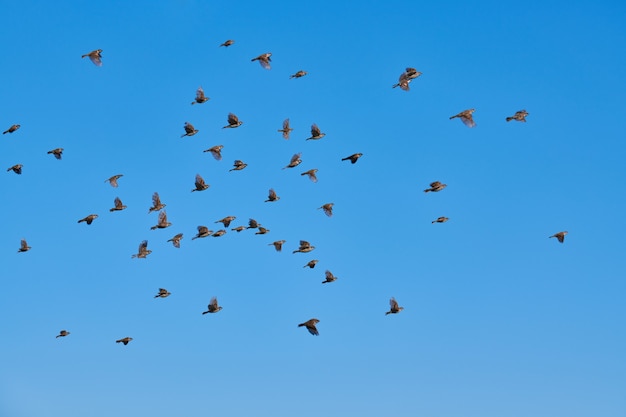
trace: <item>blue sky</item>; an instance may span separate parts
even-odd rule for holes
[[[623,128],[626,6],[619,2],[545,2],[541,4],[376,2],[261,3],[245,1],[232,4],[181,0],[148,2],[3,2],[1,129],[20,123],[20,130],[0,137],[2,168],[23,163],[23,174],[5,173],[0,177],[4,198],[0,245],[3,273],[3,365],[0,374],[0,416],[199,416],[213,413],[228,416],[404,415],[430,417],[623,416],[626,366],[623,245],[626,171]],[[254,218],[271,231],[265,235],[230,231],[223,237],[191,240],[200,224],[218,231],[216,221],[229,215],[237,216],[231,228]],[[147,211],[156,190],[165,204],[171,228],[150,231],[158,216]],[[407,92],[390,88],[407,66],[422,72]],[[475,107],[473,130],[448,117]],[[317,338],[296,325],[314,317],[319,319]],[[273,68],[268,71],[250,59],[271,51]],[[311,254],[291,254],[302,238],[317,247]],[[153,252],[145,259],[130,259],[143,239]],[[231,111],[245,123],[237,129],[221,129]],[[305,141],[314,122],[327,134],[320,141]],[[224,308],[217,314],[201,315],[214,295]],[[195,174],[201,174],[211,188],[192,194]],[[102,68],[80,55],[102,48]],[[530,113],[525,124],[504,120],[522,108]],[[385,316],[392,295],[405,309],[400,314]],[[277,131],[286,117],[294,129],[288,142]],[[422,193],[436,179],[449,185],[441,193]],[[200,84],[210,101],[190,106]],[[202,150],[224,144],[222,162]],[[191,122],[200,133],[181,139],[184,122]],[[294,169],[281,170],[298,151],[304,162]],[[319,169],[317,184],[299,175],[312,167]],[[129,207],[121,212],[109,213],[116,195]],[[236,158],[249,164],[242,172],[228,172]],[[264,204],[269,188],[275,188],[281,201]],[[365,155],[354,165],[340,159],[358,151]],[[547,237],[562,230],[570,231],[563,244]],[[316,208],[334,201],[332,219]],[[45,153],[58,146],[65,150],[61,161]],[[104,182],[114,174],[123,174],[117,189]],[[180,250],[165,241],[184,232]],[[76,222],[91,213],[100,215],[90,226]],[[173,293],[168,299],[153,299],[161,286]],[[321,286],[327,268],[340,279]],[[15,253],[24,237],[32,248],[28,253]],[[135,338],[127,347],[114,342],[126,335]],[[287,240],[280,254],[267,244]],[[302,268],[310,259],[320,259],[315,269]],[[446,224],[431,224],[439,215],[451,218]],[[309,73],[301,79],[288,79],[300,69]],[[237,41],[230,48],[219,47],[227,38]],[[55,340],[61,328],[72,334]]]

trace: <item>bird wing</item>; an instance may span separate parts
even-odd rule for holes
[[[268,199],[271,200],[275,200],[277,197],[277,195],[274,189],[270,189],[269,192]]]
[[[467,114],[465,115],[461,115],[460,118],[461,120],[466,126],[471,128],[476,126],[476,124],[473,120],[473,118],[471,114]]]
[[[290,161],[290,164],[292,164],[299,160],[301,156],[301,153],[298,153],[293,155]]]
[[[311,127],[311,133],[312,137],[315,137],[320,135],[321,134],[321,130],[319,128],[316,124],[313,124]]]
[[[195,183],[197,188],[202,188],[205,186],[205,182],[203,178],[198,174],[197,174],[195,178]]]
[[[96,52],[93,52],[88,55],[91,61],[97,66],[102,66],[102,63],[100,53]]]
[[[398,304],[394,297],[392,297],[389,301],[390,306],[392,311],[394,311],[398,309]]]
[[[196,101],[199,102],[206,101],[206,97],[203,89],[201,86],[197,89],[196,94]]]
[[[308,248],[311,246],[309,242],[308,241],[300,240],[300,247],[301,249]]]
[[[239,121],[238,117],[234,114],[233,113],[229,113],[227,120],[229,125],[234,125],[238,123]]]

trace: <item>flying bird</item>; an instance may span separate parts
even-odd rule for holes
[[[254,219],[250,218],[249,220],[247,229],[253,228],[257,228],[261,225]]]
[[[22,170],[23,166],[22,164],[17,164],[13,166],[8,168],[7,171],[7,172],[12,171],[17,174],[20,175],[22,174]]]
[[[251,61],[259,61],[260,65],[264,68],[268,70],[271,69],[270,62],[271,62],[271,58],[272,53],[265,53],[260,55],[255,58],[251,59]]]
[[[290,79],[295,78],[300,78],[308,74],[306,73],[308,72],[301,70],[297,72],[289,77]]]
[[[424,190],[425,193],[430,192],[438,192],[444,189],[447,185],[448,184],[442,184],[441,182],[437,181],[430,183],[430,188]]]
[[[305,140],[318,140],[324,137],[326,134],[321,132],[321,131],[318,126],[314,123],[311,127],[311,137],[310,137]]]
[[[206,97],[203,89],[201,85],[197,90],[195,99],[191,104],[191,105],[200,104],[207,102],[210,98]]]
[[[150,228],[151,230],[167,228],[173,224],[169,222],[167,220],[167,215],[166,211],[161,211],[159,214],[158,219],[158,223]]]
[[[207,184],[206,184],[203,178],[198,174],[196,174],[195,181],[195,186],[196,188],[191,190],[192,192],[197,191],[203,191],[209,188],[211,186]]]
[[[399,87],[405,91],[410,91],[409,83],[414,79],[420,76],[422,73],[413,68],[408,67],[399,77],[398,83],[392,86],[392,88]]]
[[[316,327],[316,324],[319,323],[319,319],[313,318],[303,323],[298,324],[298,327],[306,327],[310,334],[317,336],[319,335],[319,333]]]
[[[198,238],[204,238],[210,236],[213,232],[213,231],[208,229],[208,227],[204,226],[198,226],[197,229],[198,233],[191,239],[194,240]]]
[[[284,139],[288,140],[290,136],[290,132],[294,130],[290,127],[290,122],[289,118],[288,118],[283,121],[283,128],[279,130],[278,131],[278,132],[282,132],[282,135]]]
[[[268,244],[268,246],[274,246],[276,251],[279,252],[283,251],[282,250],[282,245],[287,241],[285,240],[280,240],[272,243]]]
[[[103,50],[102,49],[99,49],[92,51],[87,54],[82,55],[81,59],[82,58],[89,57],[90,60],[97,66],[102,66],[102,63],[101,58],[102,58],[101,54]]]
[[[185,134],[181,135],[181,139],[182,138],[186,136],[192,136],[199,132],[199,130],[195,129],[193,125],[190,123],[189,122],[185,122],[184,126]]]
[[[138,253],[131,256],[131,258],[146,258],[152,251],[147,249],[148,242],[149,241],[145,240],[140,243],[140,244],[138,248]]]
[[[312,246],[309,242],[302,240],[300,240],[300,244],[299,249],[293,251],[292,253],[306,253],[311,251],[315,249],[315,246]]]
[[[79,220],[78,219],[78,223],[84,222],[88,225],[92,224],[92,223],[95,219],[99,217],[97,214],[91,214],[87,216]]]
[[[203,315],[209,313],[216,313],[223,309],[222,308],[222,307],[218,305],[218,301],[216,297],[212,297],[208,306],[208,310],[202,313]]]
[[[305,265],[304,264],[304,268],[309,267],[311,269],[315,268],[316,265],[319,261],[315,259],[310,261]]]
[[[216,223],[222,223],[224,227],[229,227],[230,223],[237,218],[235,217],[237,216],[228,216],[215,222]]]
[[[105,183],[108,182],[109,182],[112,187],[117,188],[118,186],[118,182],[117,182],[119,178],[123,177],[123,174],[117,174],[104,181]]]
[[[311,169],[302,173],[301,172],[301,176],[307,175],[310,180],[315,183],[318,181],[316,174],[318,170],[319,169]]]
[[[333,275],[331,271],[327,270],[325,272],[325,281],[322,281],[322,283],[330,283],[338,279],[338,278]]]
[[[19,129],[22,126],[19,124],[15,124],[11,126],[10,126],[7,130],[3,132],[3,134],[10,133],[12,133]]]
[[[450,219],[444,216],[440,216],[442,217],[439,217],[435,220],[431,222],[432,224],[437,223],[443,223],[448,221]]]
[[[183,237],[183,233],[178,233],[172,238],[166,241],[168,242],[172,242],[173,246],[177,248],[180,248],[180,242]]]
[[[214,159],[218,160],[218,161],[222,159],[221,150],[222,150],[224,146],[222,145],[217,145],[203,151],[204,152],[210,152],[214,158]]]
[[[273,188],[269,190],[268,199],[264,201],[267,202],[274,202],[279,200],[280,198],[276,193],[274,189]]]
[[[363,156],[363,154],[361,153],[356,153],[349,156],[341,159],[343,160],[341,161],[351,160],[349,161],[353,164],[355,164],[359,158]]]
[[[324,213],[329,217],[332,217],[333,213],[333,209],[334,203],[327,203],[317,209],[323,209]]]
[[[222,47],[228,47],[235,43],[235,41],[230,39],[228,40],[227,40],[219,46]]]
[[[63,148],[55,148],[55,149],[48,151],[47,154],[53,154],[56,159],[61,160],[62,158],[62,154],[64,150]]]
[[[152,207],[149,208],[149,213],[150,213],[154,211],[158,211],[166,207],[166,204],[161,203],[160,197],[158,193],[159,192],[154,192],[152,196]]]
[[[242,125],[243,123],[244,122],[240,121],[236,115],[230,112],[227,118],[228,125],[227,125],[222,128],[236,128]]]
[[[171,293],[167,291],[167,290],[163,288],[159,288],[159,290],[158,294],[153,297],[156,298],[165,298],[172,294]]]
[[[226,230],[222,229],[221,229],[210,235],[213,237],[220,237],[227,233]]]
[[[118,340],[116,340],[116,343],[124,343],[122,344],[126,345],[134,339],[131,337],[126,337]]]
[[[242,170],[247,167],[247,164],[240,160],[235,160],[233,164],[234,168],[230,169],[229,172],[232,171],[237,171]]]
[[[70,333],[69,331],[65,330],[61,330],[57,336],[54,338],[64,337],[68,336]]]
[[[468,127],[472,128],[476,126],[476,123],[474,122],[472,114],[475,110],[476,109],[469,109],[461,112],[455,115],[450,117],[450,119],[459,118],[460,118],[463,123]]]
[[[235,231],[239,233],[240,232],[247,229],[247,227],[245,226],[238,226],[230,230]]]
[[[506,117],[506,121],[509,122],[513,120],[521,122],[526,122],[526,116],[530,115],[529,114],[526,110],[519,110],[521,111],[517,111],[514,115],[510,117]]]
[[[269,232],[270,232],[270,230],[265,228],[261,226],[258,226],[258,231],[254,234],[259,235],[265,234]]]
[[[294,154],[291,159],[289,164],[287,166],[283,167],[283,169],[288,168],[293,168],[297,166],[302,163],[301,157],[301,153],[296,153],[298,154]]]
[[[114,207],[110,209],[110,212],[119,211],[126,209],[127,207],[128,206],[124,205],[119,197],[116,197],[114,200]]]
[[[29,247],[26,240],[24,239],[21,240],[20,248],[18,249],[18,253],[22,252],[26,252],[31,249],[30,245]]]
[[[389,300],[390,307],[390,309],[389,311],[384,314],[386,315],[392,314],[396,314],[398,313],[404,309],[404,307],[400,307],[394,297],[390,297],[392,298]]]
[[[561,243],[565,242],[564,241],[565,235],[569,234],[568,233],[568,231],[562,231],[548,237],[551,238],[557,238],[557,240]]]

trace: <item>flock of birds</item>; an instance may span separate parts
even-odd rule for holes
[[[170,226],[165,209],[166,205],[162,203],[158,192],[153,192],[152,205],[147,213],[158,212],[158,221],[150,230],[164,229]],[[228,216],[215,222],[223,225],[224,229],[213,231],[203,225],[197,227],[197,233],[191,240],[209,237],[220,237],[227,233],[225,228],[229,227],[235,216]],[[410,83],[423,73],[409,67],[402,72],[393,88],[399,87],[405,91],[410,91]],[[473,118],[474,109],[468,109],[450,117],[450,119],[458,118],[466,127],[473,128],[477,125]],[[270,231],[253,219],[249,219],[247,226],[237,226],[230,230],[240,232],[247,229],[256,229],[255,234],[263,235]],[[132,258],[145,258],[152,252],[148,247],[148,240],[143,240],[139,245],[137,253],[132,254]],[[306,328],[311,335],[319,335],[316,325],[320,322],[316,317],[297,325]],[[97,49],[81,56],[89,58],[96,66],[102,66],[102,49]],[[271,53],[263,53],[250,61],[257,61],[265,69],[271,69]],[[205,191],[210,187],[201,176],[197,174],[192,192]],[[227,118],[227,124],[223,128],[239,128],[243,123],[235,114],[230,113]],[[219,305],[217,297],[212,297],[204,314],[218,313],[223,307]],[[508,122],[512,121],[525,122],[529,113],[524,109],[504,119]],[[298,248],[291,253],[309,253],[316,248],[307,241],[301,240]],[[196,92],[196,96],[191,105],[202,104],[210,100],[200,86]],[[321,140],[325,135],[315,123],[311,127],[311,136],[305,140]],[[397,314],[403,310],[394,297],[389,300],[390,309],[384,315]],[[289,162],[283,169],[295,168],[302,162],[300,152],[292,156]],[[424,192],[439,192],[445,189],[447,185],[435,180]],[[199,132],[191,123],[185,121],[183,138],[192,136]],[[205,150],[217,160],[221,160],[222,145],[217,145]],[[289,139],[291,130],[289,119],[285,119],[282,128],[278,130],[285,139]],[[317,169],[310,169],[300,174],[317,183]],[[319,207],[328,217],[332,217],[334,203],[330,202]],[[184,233],[178,233],[167,241],[172,243],[174,247],[179,248]],[[364,154],[355,153],[340,160],[355,164]],[[127,209],[120,198],[116,197],[111,212]],[[330,271],[326,269],[323,284],[335,282],[338,278]],[[124,175],[118,174],[104,180],[113,187],[118,188],[118,180]],[[77,221],[89,225],[98,218],[98,214],[91,214]],[[247,164],[240,160],[235,160],[231,171],[239,171],[246,168]],[[275,190],[270,188],[266,202],[275,202],[280,199]],[[64,148],[57,148],[46,152],[61,160]],[[26,240],[22,239],[18,253],[28,252],[31,248]],[[165,298],[172,294],[164,288],[160,288],[154,298]],[[23,164],[16,164],[6,170],[22,175]],[[563,243],[568,231],[562,231],[550,236]],[[286,240],[279,240],[268,244],[280,252]],[[2,134],[12,134],[20,128],[20,124],[13,124]],[[132,341],[133,337],[125,337],[115,341],[126,345]],[[289,77],[300,78],[307,75],[306,71],[300,70]],[[450,219],[442,215],[431,223],[445,223]],[[303,267],[314,268],[319,261],[314,258]],[[235,40],[227,40],[219,47],[228,47],[234,44]],[[70,332],[62,329],[56,338],[69,336]]]

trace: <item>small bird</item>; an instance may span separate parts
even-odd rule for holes
[[[87,225],[91,225],[94,220],[99,217],[97,214],[91,214],[87,216],[77,221],[79,222],[77,223],[86,222]]]
[[[166,211],[161,211],[159,214],[158,219],[158,223],[150,228],[151,230],[167,228],[173,224],[169,222],[167,220],[167,215]]]
[[[268,246],[274,246],[276,251],[279,252],[283,251],[282,250],[282,245],[287,241],[285,240],[280,240],[272,243],[268,244]]]
[[[322,281],[322,283],[330,283],[338,279],[338,278],[333,275],[331,271],[327,270],[325,272],[325,281]]]
[[[240,232],[248,228],[245,226],[238,226],[230,230],[235,231],[239,233]]]
[[[242,170],[247,167],[247,164],[240,160],[235,160],[233,164],[234,168],[230,169],[229,172],[231,171],[235,171]]]
[[[203,89],[201,85],[197,90],[195,99],[191,104],[191,105],[200,104],[207,102],[210,98],[206,97]]]
[[[438,192],[444,189],[447,185],[448,184],[442,184],[441,182],[437,181],[430,183],[430,188],[424,190],[425,193],[430,192]]]
[[[431,222],[431,224],[438,223],[443,223],[448,221],[450,219],[444,216],[440,216],[442,217],[439,217],[435,220]]]
[[[159,290],[158,294],[153,297],[156,298],[165,298],[172,294],[171,293],[167,291],[167,290],[163,288],[159,288]]]
[[[510,117],[506,117],[506,121],[509,122],[513,120],[521,122],[526,122],[526,116],[530,115],[529,114],[526,110],[519,110],[521,111],[517,111],[514,115]]]
[[[7,172],[12,171],[17,174],[20,175],[22,174],[22,170],[23,166],[22,164],[17,164],[7,169]]]
[[[3,134],[10,133],[12,133],[19,129],[22,126],[19,124],[15,124],[11,126],[10,126],[7,130],[3,132]]]
[[[476,123],[474,122],[472,114],[475,110],[476,109],[469,109],[461,112],[455,115],[450,117],[450,119],[459,118],[460,118],[463,123],[468,127],[472,128],[476,126]]]
[[[311,269],[315,268],[316,265],[319,261],[315,259],[314,259],[310,261],[305,265],[304,264],[304,268],[309,267]]]
[[[392,298],[389,301],[390,307],[390,311],[386,312],[385,315],[393,314],[397,314],[398,313],[404,309],[404,307],[400,307],[394,297],[390,297]]]
[[[183,233],[178,233],[172,238],[166,241],[168,242],[172,242],[174,247],[179,248],[180,248],[180,242],[183,237]]]
[[[159,192],[154,192],[152,196],[152,204],[153,204],[151,208],[149,208],[149,213],[150,213],[154,211],[158,211],[166,207],[166,204],[161,203],[160,197],[158,193]]]
[[[186,136],[192,136],[199,132],[199,130],[195,129],[193,125],[190,123],[189,122],[185,122],[184,126],[185,134],[181,135],[181,139],[182,138]]]
[[[227,118],[228,125],[227,125],[222,128],[236,128],[242,125],[243,123],[244,122],[240,121],[236,115],[230,112]]]
[[[104,181],[105,182],[109,182],[112,187],[117,188],[118,186],[118,182],[117,182],[119,178],[123,177],[123,174],[117,174]]]
[[[422,73],[413,68],[408,67],[404,72],[400,75],[398,83],[392,86],[392,88],[399,87],[405,91],[410,91],[409,83],[414,79],[420,76]]]
[[[283,121],[283,127],[280,131],[279,129],[278,132],[282,132],[282,135],[284,139],[288,140],[290,136],[290,132],[294,130],[291,128],[290,127],[290,122],[289,118],[288,118]]]
[[[298,327],[306,327],[310,334],[317,336],[319,335],[319,333],[316,327],[316,324],[319,323],[319,319],[313,318],[303,323],[298,324]]]
[[[222,236],[227,233],[226,230],[222,229],[221,229],[210,235],[213,237],[218,237]]]
[[[332,217],[333,213],[333,209],[334,203],[327,203],[317,209],[323,209],[324,213],[329,217]]]
[[[82,58],[89,57],[90,60],[97,66],[102,66],[102,63],[101,58],[102,58],[101,54],[103,50],[102,49],[99,49],[92,51],[87,54],[82,55],[81,59]]]
[[[349,156],[341,159],[343,160],[341,161],[351,160],[349,161],[353,164],[355,164],[359,158],[363,156],[363,154],[361,153],[356,153]]]
[[[53,154],[56,159],[61,160],[62,158],[62,154],[64,150],[63,148],[55,148],[55,149],[48,151],[47,154]]]
[[[235,217],[237,216],[228,216],[215,222],[216,223],[222,223],[224,227],[229,227],[230,223],[237,218]]]
[[[218,301],[216,297],[212,297],[208,306],[208,310],[202,313],[203,315],[209,313],[216,313],[223,309],[222,308],[222,307],[218,305]]]
[[[204,226],[200,225],[202,226],[198,226],[197,229],[198,233],[191,239],[194,240],[198,238],[204,238],[210,236],[213,232],[213,231],[208,229],[208,227]]]
[[[259,61],[260,65],[264,68],[268,70],[271,69],[270,62],[271,62],[271,58],[272,53],[264,53],[255,58],[251,59],[251,61]]]
[[[195,186],[196,188],[191,190],[192,192],[197,191],[203,191],[209,188],[210,186],[211,185],[206,184],[203,178],[198,174],[197,174],[195,178]]]
[[[551,238],[557,238],[557,240],[561,243],[565,242],[564,241],[565,235],[569,234],[568,233],[568,231],[562,231],[548,237]]]
[[[301,153],[298,153],[293,155],[288,165],[282,168],[283,169],[289,168],[293,168],[297,166],[302,163],[301,157]]]
[[[28,246],[27,242],[25,239],[21,239],[20,249],[19,247],[18,252],[18,253],[22,252],[26,252],[30,250],[31,248],[32,247]]]
[[[134,339],[131,337],[126,337],[118,340],[116,340],[116,343],[124,343],[122,344],[126,345]]]
[[[140,244],[138,248],[138,253],[131,256],[131,258],[146,258],[152,251],[147,249],[148,242],[149,241],[145,240],[140,243]]]
[[[126,209],[127,207],[128,206],[124,205],[119,197],[116,197],[114,200],[114,207],[110,209],[110,212],[119,211]]]
[[[235,43],[235,41],[230,39],[228,40],[227,40],[219,46],[222,47],[222,46],[224,47],[228,47]]]
[[[250,218],[248,223],[248,227],[245,228],[247,229],[253,228],[257,228],[261,225],[254,219]]]
[[[307,171],[302,173],[301,172],[301,176],[307,175],[310,180],[315,183],[318,181],[316,174],[318,170],[319,169],[311,169]]]
[[[204,152],[210,152],[214,158],[215,159],[219,161],[220,160],[222,160],[221,150],[222,150],[224,146],[222,145],[217,145],[203,151]]]
[[[266,233],[270,232],[270,230],[265,228],[259,225],[258,230],[255,234],[258,235],[266,234]]]
[[[268,199],[264,201],[267,202],[274,202],[279,200],[280,198],[276,193],[274,189],[273,188],[269,190]]]
[[[324,137],[326,134],[321,132],[318,126],[314,123],[311,127],[311,137],[310,137],[305,140],[318,140]]]
[[[315,246],[312,246],[309,242],[302,240],[300,240],[300,244],[299,249],[292,252],[293,253],[306,253],[311,251],[315,249]]]
[[[69,331],[65,330],[61,330],[57,336],[54,338],[64,337],[68,336],[70,333]]]
[[[289,77],[290,79],[295,78],[300,78],[308,74],[306,73],[308,72],[301,70],[297,72]]]

